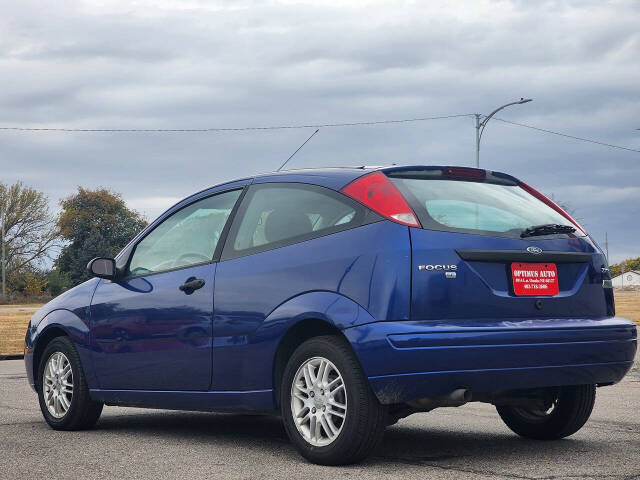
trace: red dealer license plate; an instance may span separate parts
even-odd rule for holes
[[[514,292],[516,296],[553,296],[559,293],[557,269],[555,263],[522,263],[516,262],[511,265]]]

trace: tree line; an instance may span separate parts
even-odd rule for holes
[[[632,270],[640,271],[640,256],[635,258],[630,258],[622,261],[622,262],[610,266],[610,272],[612,277],[614,277],[621,274],[623,270],[623,266],[626,273]]]
[[[86,268],[88,261],[97,256],[115,256],[148,222],[137,212],[128,208],[119,194],[103,188],[92,190],[79,187],[76,193],[60,201],[60,214],[53,214],[46,194],[19,182],[12,185],[0,184],[0,222],[4,221],[4,240],[6,269],[6,290],[9,298],[55,296],[89,278]]]

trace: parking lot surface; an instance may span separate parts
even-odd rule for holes
[[[582,430],[568,439],[552,442],[524,440],[511,433],[501,421],[492,406],[474,403],[458,408],[444,408],[410,417],[387,429],[382,447],[362,464],[345,467],[323,467],[310,464],[300,457],[289,443],[279,419],[275,417],[148,410],[128,408],[106,407],[95,430],[80,432],[57,432],[50,429],[41,417],[36,395],[28,386],[22,360],[0,361],[0,479],[32,478],[286,478],[315,479],[332,478],[507,478],[530,479],[599,478],[621,479],[640,478],[640,370],[637,357],[634,369],[620,384],[598,389],[596,406],[590,420]]]

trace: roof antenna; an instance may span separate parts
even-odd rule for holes
[[[319,132],[319,128],[318,127],[308,139],[294,152],[293,153],[276,171],[281,171],[284,166],[293,158],[298,151],[302,149],[307,142],[309,142],[313,136]]]

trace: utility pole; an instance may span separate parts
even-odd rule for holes
[[[6,264],[5,241],[5,214],[4,209],[1,213],[0,218],[1,225],[0,230],[1,252],[1,259],[2,281],[2,296],[3,300],[6,300]]]
[[[480,114],[475,114],[476,142],[476,161],[475,165],[477,169],[480,167],[480,142],[482,134],[483,133],[487,123],[497,112],[509,106],[519,104],[527,103],[532,101],[532,99],[526,99],[522,98],[518,101],[510,102],[496,109],[488,115],[484,117],[484,121],[479,119],[483,116]]]
[[[608,236],[608,232],[605,232],[605,241],[606,253],[607,265],[609,265],[609,253]]]

